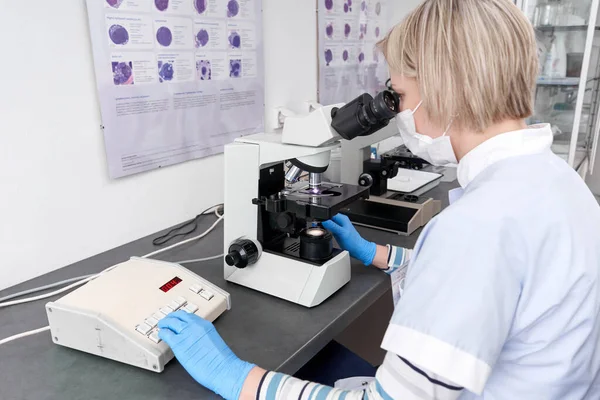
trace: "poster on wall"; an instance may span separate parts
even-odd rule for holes
[[[87,0],[87,5],[96,77],[110,178],[116,178],[220,153],[225,145],[237,137],[262,131],[264,110],[264,81],[261,0]]]
[[[387,65],[381,52],[376,47],[376,43],[385,37],[390,27],[391,15],[391,0],[318,0],[319,101],[323,105],[347,102],[365,92],[373,95],[385,88],[385,83],[388,77]]]

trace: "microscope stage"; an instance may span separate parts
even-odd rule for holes
[[[308,188],[303,189],[290,192],[282,196],[285,201],[285,207],[286,211],[291,212],[301,217],[322,220],[327,220],[334,216],[343,208],[359,199],[367,199],[369,196],[369,188],[352,185],[343,185],[324,183],[327,187],[318,193],[314,194],[310,194]]]

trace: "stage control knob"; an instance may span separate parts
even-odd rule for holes
[[[257,262],[262,253],[262,247],[258,241],[245,238],[240,238],[231,243],[228,250],[228,254],[224,257],[227,265],[236,267],[242,269]]]
[[[367,173],[364,173],[359,176],[358,185],[364,187],[369,187],[373,185],[373,179],[371,175]]]

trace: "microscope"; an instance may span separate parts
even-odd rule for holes
[[[319,107],[307,115],[286,117],[282,133],[264,133],[242,137],[225,146],[225,208],[227,215],[224,228],[225,256],[224,276],[226,280],[307,307],[319,305],[348,282],[351,274],[349,253],[333,247],[332,235],[321,226],[319,222],[329,219],[356,200],[369,198],[369,187],[357,185],[325,182],[322,177],[329,164],[331,151],[341,146],[340,140],[350,141],[356,138],[369,136],[387,126],[399,111],[399,97],[391,91],[383,91],[374,96],[363,94],[349,103]]]

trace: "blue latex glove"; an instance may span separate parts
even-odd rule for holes
[[[226,399],[237,400],[247,377],[254,365],[240,360],[225,343],[216,330],[213,324],[195,315],[181,310],[170,314],[159,322],[159,337],[171,347],[175,356],[188,373],[199,383]]]
[[[348,251],[350,255],[367,265],[371,265],[375,256],[377,247],[376,244],[363,239],[354,227],[348,217],[342,214],[337,214],[330,220],[322,222],[323,227],[331,232],[342,249]]]

